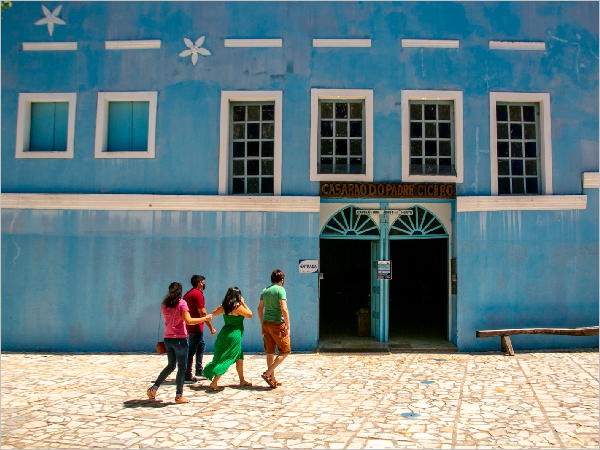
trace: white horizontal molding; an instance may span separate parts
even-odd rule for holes
[[[587,207],[587,195],[535,195],[533,196],[489,196],[457,197],[457,212],[501,211],[524,210],[585,210]]]
[[[544,51],[546,48],[545,42],[533,42],[511,41],[489,41],[489,49],[508,50],[539,50]]]
[[[312,43],[313,47],[371,47],[371,39],[313,39]]]
[[[257,196],[187,195],[154,195],[132,194],[29,194],[19,193],[15,194],[3,193],[1,197],[1,209],[34,209],[57,210],[99,210],[196,211],[251,211],[274,212],[319,212],[320,204],[320,198],[316,196],[279,196],[275,197]]]
[[[23,42],[22,47],[23,51],[77,51],[77,42]]]
[[[120,40],[118,41],[105,41],[105,50],[126,50],[149,49],[161,49],[161,40]]]
[[[282,47],[283,43],[281,38],[277,38],[275,39],[224,39],[224,47]]]
[[[458,48],[460,47],[459,40],[444,40],[422,39],[401,39],[401,46],[404,48]]]
[[[583,188],[590,189],[598,189],[599,187],[599,173],[597,172],[584,172],[582,175],[582,182]]]

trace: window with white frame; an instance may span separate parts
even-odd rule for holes
[[[232,162],[231,194],[263,194],[272,195],[274,191],[274,147],[275,107],[274,102],[231,102],[231,116],[230,135]]]
[[[17,122],[16,151],[15,158],[73,158],[74,152],[74,136],[76,97],[76,93],[41,93],[37,94],[23,93],[19,95]]]
[[[310,157],[311,161],[310,176],[310,181],[373,181],[373,90],[333,89],[311,89],[311,140]]]
[[[403,90],[401,94],[402,114],[402,181],[409,181],[454,182],[459,183],[463,182],[463,130],[462,91],[419,91]]]
[[[155,158],[155,141],[157,98],[157,92],[99,92],[98,97],[96,128],[95,158]]]
[[[221,96],[220,152],[219,165],[219,195],[281,195],[282,103],[282,91],[222,91]]]
[[[552,193],[552,184],[550,112],[550,101],[549,94],[524,93],[490,93],[490,123],[492,195],[535,195]]]

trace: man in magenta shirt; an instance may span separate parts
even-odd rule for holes
[[[197,381],[197,377],[203,376],[203,365],[202,367],[203,354],[205,347],[205,343],[203,339],[203,322],[198,325],[191,325],[187,326],[189,344],[187,366],[187,371],[185,381]],[[205,289],[205,277],[201,275],[193,275],[191,279],[192,289],[185,294],[183,298],[186,302],[188,306],[191,318],[201,318],[207,315],[205,308],[205,301],[203,293]],[[210,321],[206,321],[212,334],[216,334],[216,330]],[[195,372],[195,376],[192,375],[192,366],[194,355],[196,356]]]

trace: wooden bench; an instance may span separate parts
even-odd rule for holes
[[[514,329],[488,330],[476,331],[476,338],[498,337],[499,336],[501,340],[501,351],[506,353],[510,356],[514,356],[514,351],[510,339],[510,335],[529,334],[541,334],[560,335],[583,336],[590,336],[599,335],[599,326],[593,327],[571,328],[536,328]]]

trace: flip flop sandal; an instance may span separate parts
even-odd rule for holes
[[[147,395],[151,401],[156,402],[156,395],[157,391],[151,387],[147,390]]]
[[[282,383],[277,380],[274,378],[272,378],[272,379],[276,386],[282,386]]]
[[[190,400],[184,397],[176,397],[175,399],[175,403],[190,403]]]
[[[261,376],[264,381],[268,383],[271,388],[275,388],[277,387],[275,383],[271,378],[272,377],[267,376],[265,371]]]

